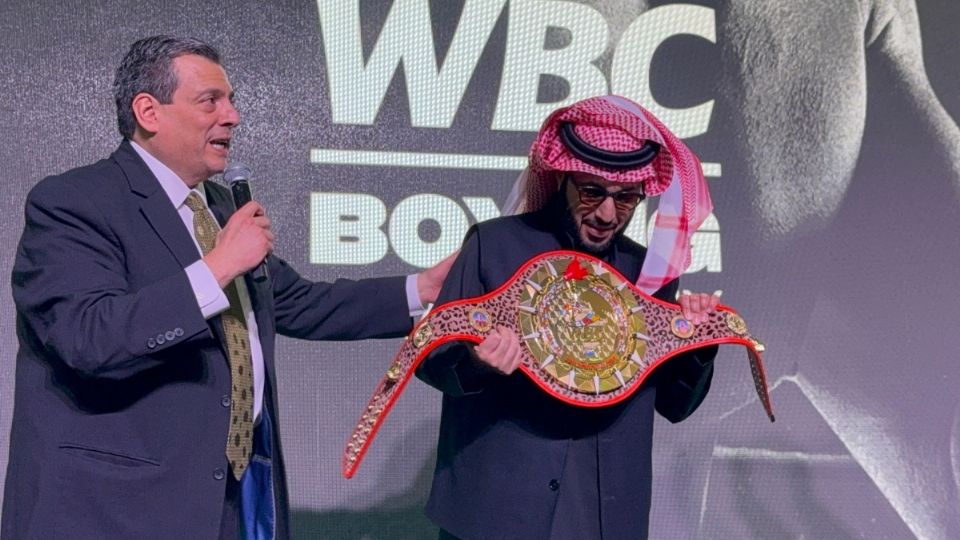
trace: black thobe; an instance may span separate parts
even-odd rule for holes
[[[471,345],[459,343],[440,347],[422,363],[417,376],[444,392],[436,469],[426,513],[439,527],[464,540],[514,538],[554,540],[569,538],[585,538],[610,540],[646,538],[651,494],[653,410],[677,423],[698,408],[708,390],[716,346],[677,357],[661,367],[631,398],[610,407],[591,409],[572,406],[546,394],[519,371],[507,377],[491,372],[474,358]],[[438,298],[438,303],[483,295],[506,282],[522,264],[539,253],[560,249],[578,249],[571,235],[564,232],[562,203],[557,199],[543,211],[482,222],[471,229]],[[636,280],[646,249],[622,236],[606,252],[594,255],[604,259],[629,279]],[[656,293],[656,297],[673,300],[678,286],[676,280]]]

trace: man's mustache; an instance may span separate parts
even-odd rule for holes
[[[616,229],[617,225],[615,222],[604,223],[600,222],[595,219],[584,219],[581,223],[588,225],[593,228],[597,230],[604,231],[612,230]]]

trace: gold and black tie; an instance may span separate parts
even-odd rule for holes
[[[249,335],[239,297],[236,281],[232,281],[224,290],[230,305],[221,315],[231,373],[231,416],[226,447],[226,456],[235,477],[239,481],[248,465],[252,449],[253,409],[253,376]],[[193,222],[196,238],[204,255],[213,250],[220,227],[207,209],[206,204],[198,193],[192,190],[186,201],[186,205],[193,211]]]

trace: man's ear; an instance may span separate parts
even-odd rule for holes
[[[159,101],[149,93],[141,92],[134,97],[132,101],[132,110],[139,127],[150,134],[154,134],[159,130],[160,118]]]

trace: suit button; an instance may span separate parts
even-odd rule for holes
[[[213,478],[216,480],[223,480],[225,477],[225,473],[224,469],[220,468],[216,468],[213,472]]]
[[[556,491],[558,490],[560,486],[560,482],[556,479],[551,479],[548,485],[550,490],[552,491]]]
[[[176,337],[180,337],[184,335],[184,331],[181,327],[177,327],[174,331],[174,333]]]
[[[159,345],[165,344],[166,340],[165,336],[162,334],[158,334],[156,338],[156,343]]]
[[[147,339],[147,346],[150,350],[154,348],[158,345],[153,337]]]
[[[231,403],[231,401],[230,396],[225,395],[221,397],[221,402],[222,407],[226,408],[230,407]]]
[[[172,341],[176,338],[176,334],[172,331],[169,331],[165,332],[164,336],[167,341]]]

